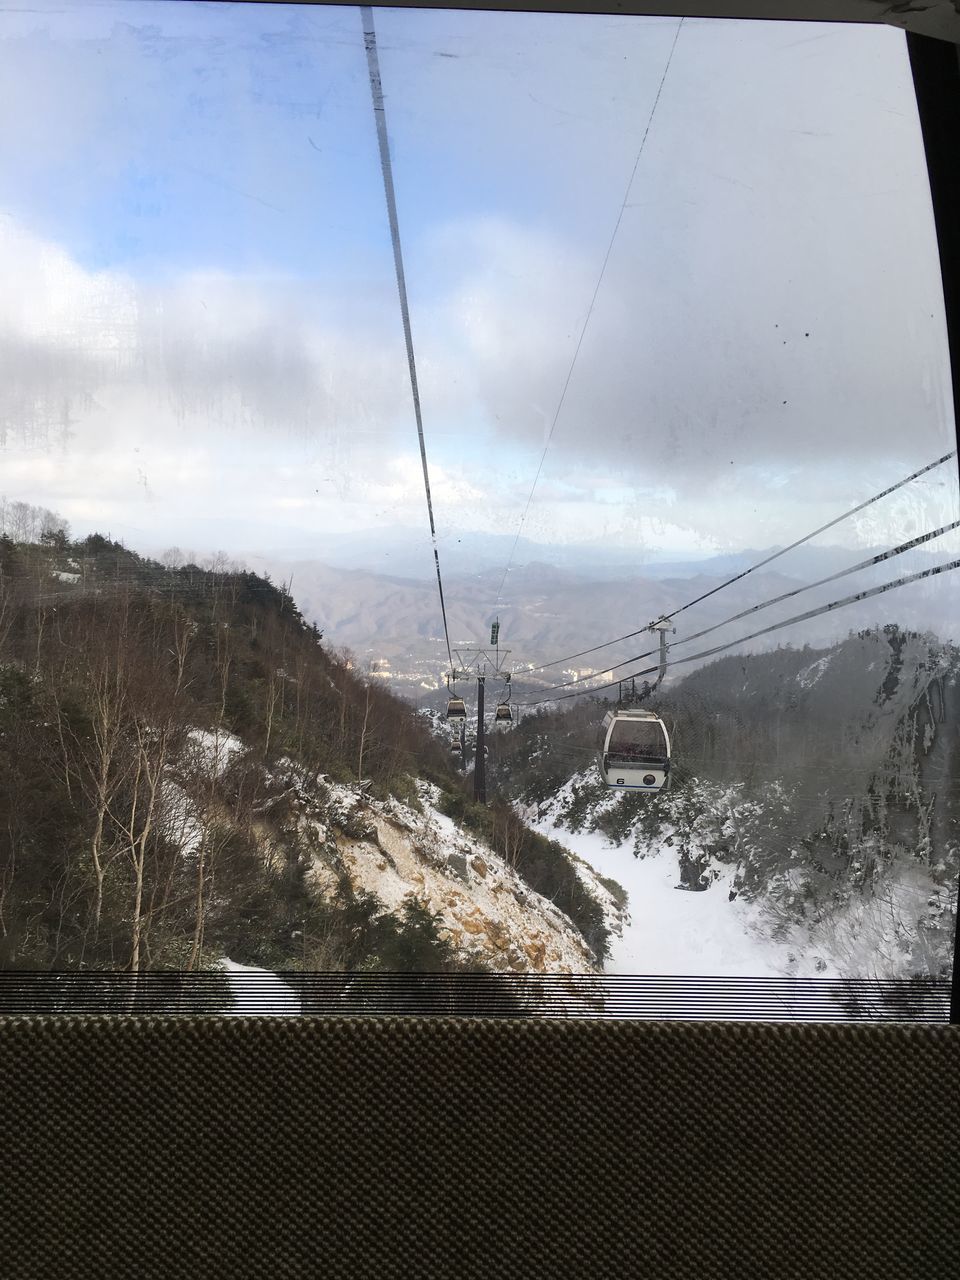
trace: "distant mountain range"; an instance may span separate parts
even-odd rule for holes
[[[464,533],[441,535],[439,543],[442,571],[452,577],[485,572],[498,573],[498,585],[506,566],[546,565],[598,581],[621,579],[636,576],[648,580],[703,575],[731,575],[775,552],[777,547],[698,556],[640,546],[629,548],[602,538],[575,544],[545,544],[511,534]],[[328,565],[408,579],[433,581],[434,562],[430,537],[405,527],[395,526],[377,530],[365,530],[348,534],[323,535],[313,547],[269,549],[269,541],[260,541],[261,549],[246,556],[249,561],[302,562],[317,559]],[[853,550],[839,546],[802,546],[783,557],[783,571],[793,577],[804,579],[820,577],[887,548],[880,547]]]
[[[639,631],[657,617],[676,614],[683,606],[769,554],[770,550],[747,550],[735,556],[647,565],[613,578],[605,572],[566,569],[550,562],[515,562],[497,601],[504,568],[479,567],[469,574],[444,573],[444,584],[449,631],[453,646],[486,646],[492,617],[500,616],[500,644],[511,651],[509,661],[519,680],[523,669],[566,658],[616,637]],[[323,629],[327,643],[351,649],[361,663],[380,664],[381,674],[399,689],[425,693],[436,687],[447,662],[435,579],[341,567],[308,559],[292,561],[250,556],[250,567],[287,584],[305,616]],[[781,594],[791,592],[868,556],[868,552],[829,547],[799,549],[782,558],[792,575],[777,572],[779,562],[716,593],[677,617],[676,659],[724,643],[811,609],[941,562],[944,557],[917,552],[800,594],[733,623],[681,648],[681,640]],[[960,613],[960,582],[954,574],[927,580],[770,634],[750,644],[757,651],[784,645],[829,644],[855,630],[894,621],[909,629],[932,630],[943,638],[956,638]],[[534,684],[557,683],[567,674],[602,669],[656,647],[653,636],[641,635],[535,674]],[[678,675],[699,664],[681,666]]]

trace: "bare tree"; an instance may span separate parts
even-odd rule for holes
[[[358,781],[362,781],[363,775],[363,768],[364,754],[366,745],[368,721],[369,719],[371,691],[367,684],[364,714],[360,737],[359,751],[357,771]]]

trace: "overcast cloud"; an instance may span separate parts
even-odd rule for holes
[[[425,523],[424,500],[357,10],[126,3],[0,15],[0,70],[5,124],[0,141],[0,420],[4,493],[57,507],[79,528],[105,527],[134,544],[316,546],[325,531]],[[683,551],[786,542],[953,446],[949,372],[932,217],[903,35],[888,28],[685,22],[523,531],[548,544],[608,537],[620,545]],[[376,13],[438,522],[456,571],[457,530],[515,531],[527,501],[677,28],[665,20],[383,11]],[[852,545],[897,541],[956,515],[955,470],[943,471],[855,523],[841,535]]]

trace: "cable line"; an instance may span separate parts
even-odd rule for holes
[[[952,450],[902,479],[896,483],[789,545],[775,552],[707,592],[665,615],[671,618],[675,617],[689,608],[747,576],[751,573],[801,545],[823,532],[894,492],[927,472],[944,463],[956,455],[957,450]],[[523,673],[527,675],[559,665],[644,634],[649,628],[644,627],[614,639],[556,660],[536,666]],[[824,582],[831,580],[823,578]],[[639,659],[628,659],[632,661]],[[650,656],[646,654],[640,656]]]
[[[724,620],[671,643],[671,648],[691,642],[743,618],[803,593],[853,573],[886,561],[892,558],[960,527],[960,519],[936,529],[819,580],[799,587],[768,600],[750,607]],[[611,666],[607,670],[613,671],[653,655],[657,650],[651,650],[624,660]],[[596,677],[584,676],[551,687],[556,689],[570,687]]]
[[[370,84],[394,259],[411,388],[418,436],[425,491],[445,640],[451,673],[454,667],[446,612],[423,426],[419,391],[402,254],[393,173],[386,124],[385,109],[372,7],[360,6]]]
[[[638,655],[634,655],[605,669],[605,670],[610,671],[616,670],[621,667],[630,665],[645,658],[654,656],[659,651],[655,649]],[[596,672],[591,675],[580,677],[551,686],[547,690],[538,692],[548,692],[552,690],[568,688],[596,678],[599,673]],[[521,702],[520,705],[534,705],[537,702],[545,700],[541,697],[532,702]],[[586,693],[592,690],[585,689],[580,692]],[[631,677],[624,677],[628,679]]]
[[[614,244],[619,231],[646,142],[648,138],[674,54],[684,18],[680,18],[665,66],[624,194],[620,209],[605,253],[595,288],[579,336],[573,356],[539,462],[530,492],[525,505],[511,551],[499,585],[494,608],[499,606],[505,581],[513,561],[520,538],[566,396],[605,275]]]
[[[960,567],[960,558],[945,564],[904,576],[892,582],[854,594],[768,626],[748,635],[704,651],[669,661],[665,665],[670,666],[686,663],[713,656],[769,633],[803,621],[809,620],[835,610],[881,594],[909,583],[923,580]],[[523,704],[527,706],[536,705],[543,702],[563,700],[597,692],[620,684],[625,680],[647,675],[660,670],[656,665],[629,674],[621,679],[587,689],[561,695],[556,698],[544,696]]]
[[[939,537],[960,527],[960,520],[956,520],[935,530],[916,537],[895,547],[821,579],[786,592],[762,603],[750,607],[722,621],[675,642],[671,645],[689,643],[725,626],[771,606],[792,598],[798,595],[867,568],[877,565]]]
[[[957,450],[952,450],[855,507],[821,526],[812,532],[756,563],[745,570],[672,612],[669,616],[673,617],[761,568],[815,537],[854,515],[929,471],[944,463],[956,454]]]

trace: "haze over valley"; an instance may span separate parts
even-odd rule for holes
[[[564,569],[550,562],[514,563],[498,605],[503,566],[490,565],[469,576],[447,576],[444,589],[452,644],[472,647],[488,645],[490,621],[499,616],[501,647],[509,649],[516,690],[530,690],[599,671],[652,648],[649,634],[524,678],[524,670],[587,649],[604,639],[633,633],[771,553],[769,549],[742,553],[690,562],[667,561],[626,571],[624,565],[610,562]],[[411,699],[438,706],[437,691],[445,689],[446,650],[437,605],[435,580],[377,573],[368,568],[338,568],[312,560],[290,561],[251,555],[247,563],[289,586],[305,616],[321,628],[328,643],[349,650],[359,664]],[[958,636],[960,585],[942,578],[913,583],[897,595],[868,600],[750,643],[752,652],[785,644],[827,644],[856,630],[894,620],[950,638]],[[816,581],[885,548],[857,550],[829,546],[800,548],[782,560],[796,576],[764,569],[701,603],[678,623],[676,638],[717,624],[747,608]],[[680,658],[850,594],[893,579],[898,573],[919,572],[942,561],[942,556],[916,551],[901,559],[828,584],[736,622],[687,647],[678,646],[673,656]],[[671,679],[700,664],[679,665]],[[624,673],[650,665],[645,661],[623,668]],[[432,557],[421,557],[430,571]]]

